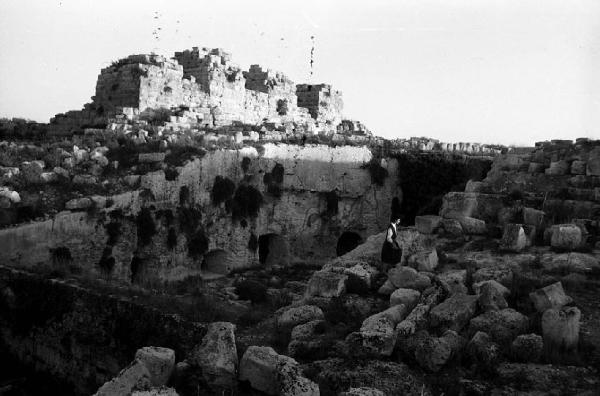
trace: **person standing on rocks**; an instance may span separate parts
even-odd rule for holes
[[[401,222],[401,218],[394,218],[387,228],[386,237],[382,247],[381,256],[381,260],[383,263],[395,265],[397,263],[401,260],[402,250],[396,240],[397,232],[397,227],[399,227]]]

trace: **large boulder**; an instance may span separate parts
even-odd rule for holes
[[[141,360],[136,359],[127,367],[120,372],[116,377],[102,385],[95,394],[95,396],[128,396],[137,390],[147,390],[151,388],[152,384],[152,378],[150,373],[145,364]]]
[[[347,288],[350,293],[354,292],[356,293],[366,291],[370,289],[372,285],[373,280],[376,276],[379,273],[377,269],[365,262],[361,262],[363,263],[358,263],[351,267],[344,270],[344,273],[348,276],[346,283]]]
[[[529,296],[537,311],[541,313],[551,308],[560,308],[572,302],[572,298],[566,295],[561,282],[557,282],[530,293]]]
[[[441,223],[442,218],[440,216],[430,215],[426,215],[422,216],[415,216],[415,225],[417,229],[420,233],[427,234],[433,234],[439,227]]]
[[[506,301],[502,291],[494,285],[493,281],[487,281],[481,286],[479,295],[479,299],[478,303],[482,311],[497,310],[503,309],[509,307]]]
[[[288,346],[288,354],[293,357],[304,356],[314,356],[320,353],[323,346],[321,335],[326,331],[326,322],[323,320],[316,320],[295,326],[292,330],[291,335],[291,340]]]
[[[464,232],[460,222],[458,220],[454,219],[442,219],[441,224],[441,228],[445,231],[443,232],[447,234],[455,237],[462,236]]]
[[[438,371],[464,348],[466,344],[466,340],[455,332],[451,330],[447,330],[441,337],[425,337],[417,346],[415,352],[415,357],[420,366],[429,371],[434,372]]]
[[[559,249],[566,250],[572,250],[576,249],[580,247],[582,243],[582,233],[581,228],[574,224],[559,224],[551,227],[551,238],[550,242],[552,247]]]
[[[248,381],[252,388],[270,395],[303,396],[319,396],[319,389],[317,385],[302,376],[298,363],[292,358],[282,355],[277,354],[271,347],[250,346],[244,354],[240,362],[239,380],[244,381]]]
[[[388,271],[388,280],[397,288],[406,288],[418,290],[423,290],[430,286],[431,282],[430,278],[425,275],[418,273],[415,269],[404,266],[398,266]]]
[[[390,296],[390,306],[398,305],[402,304],[406,306],[409,311],[413,309],[417,304],[421,295],[419,291],[412,289],[399,288],[393,292]]]
[[[542,316],[542,330],[545,348],[550,351],[556,351],[567,352],[576,350],[579,340],[579,336],[581,313],[579,309],[575,307],[568,307],[561,309],[552,308],[545,311]]]
[[[478,269],[474,274],[473,272],[472,280],[474,284],[476,284],[484,281],[495,280],[509,289],[511,288],[514,276],[512,270],[508,266],[502,265],[495,265],[497,266],[492,266]]]
[[[528,317],[518,312],[511,308],[506,308],[498,311],[494,310],[490,311],[471,319],[469,326],[469,333],[474,334],[478,331],[482,331],[490,335],[493,341],[502,345],[506,345],[512,342],[517,335],[527,333],[529,326],[529,321]]]
[[[527,237],[523,228],[522,224],[509,224],[511,223],[505,225],[504,232],[500,243],[500,247],[504,250],[515,252],[520,252],[527,246],[528,242]]]
[[[215,322],[208,325],[207,332],[203,339],[201,344],[195,347],[189,359],[188,359],[191,364],[200,368],[202,376],[207,384],[212,387],[219,389],[223,388],[227,389],[231,389],[235,387],[237,380],[238,357],[234,331],[235,331],[235,325],[228,322]]]
[[[143,363],[148,370],[151,376],[151,382],[153,386],[161,386],[166,385],[173,372],[175,365],[175,353],[172,349],[160,347],[154,347],[145,347],[137,350],[135,358]]]
[[[461,293],[456,293],[448,298],[443,302],[432,309],[429,314],[431,326],[455,331],[459,331],[466,325],[476,312],[478,296],[474,295],[469,295]]]
[[[482,235],[486,234],[487,230],[486,224],[484,220],[466,216],[460,216],[456,218],[459,222],[464,233],[471,235]]]
[[[395,346],[396,338],[395,328],[398,323],[403,320],[407,313],[407,308],[403,305],[395,305],[382,312],[376,314],[369,317],[364,320],[361,326],[360,331],[352,333],[346,337],[346,342],[348,345],[350,354],[358,356],[376,357],[387,356],[391,355]]]
[[[436,249],[428,250],[416,253],[409,257],[408,261],[408,265],[420,271],[432,272],[438,265],[438,257]]]
[[[303,305],[301,306],[289,308],[283,311],[277,319],[277,324],[280,329],[291,329],[296,326],[311,321],[324,319],[323,311],[319,307],[312,305]]]
[[[467,345],[466,349],[467,355],[471,360],[471,361],[476,363],[483,369],[489,371],[493,369],[499,360],[501,353],[499,345],[492,341],[491,337],[486,333],[481,331],[477,331]]]
[[[472,287],[475,294],[481,294],[483,287],[487,285],[487,286],[492,288],[506,299],[510,294],[510,290],[506,287],[500,283],[495,280],[485,280],[479,282],[473,283]]]
[[[540,360],[543,349],[543,341],[542,337],[536,334],[524,334],[516,337],[511,346],[511,354],[514,360],[522,362],[537,362]]]
[[[348,275],[341,273],[329,271],[315,271],[311,277],[308,283],[306,294],[307,297],[316,296],[329,298],[334,297],[338,297],[344,294],[346,290],[346,283]]]
[[[85,197],[83,198],[77,198],[70,200],[66,202],[65,207],[68,210],[84,210],[89,208],[93,206],[93,201],[89,198]]]
[[[467,270],[450,270],[437,275],[437,280],[443,288],[447,294],[451,295],[457,293],[461,293],[468,294],[468,289],[466,285],[467,274]]]

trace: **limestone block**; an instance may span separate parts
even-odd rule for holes
[[[69,172],[65,169],[57,166],[58,167],[54,167],[53,172],[59,176],[59,177],[66,178],[70,178],[70,176]]]
[[[450,270],[436,276],[439,283],[449,295],[457,293],[463,293],[467,294],[468,290],[466,286],[467,270]]]
[[[483,192],[485,189],[485,183],[484,183],[480,181],[469,180],[466,185],[465,190],[465,192]]]
[[[40,175],[40,181],[43,183],[49,183],[54,182],[58,180],[58,176],[56,173],[52,172],[42,172]]]
[[[572,302],[572,298],[566,295],[560,281],[547,286],[530,293],[529,296],[533,303],[537,311],[541,313],[551,308],[560,308]]]
[[[588,273],[600,270],[600,261],[595,257],[591,255],[583,253],[571,252],[573,253],[555,254],[550,253],[542,255],[540,262],[544,270],[549,272],[564,271],[579,273]]]
[[[86,197],[84,198],[77,198],[70,200],[65,204],[65,208],[68,210],[81,210],[90,208],[93,204],[92,200]]]
[[[97,182],[97,178],[91,175],[75,175],[71,181],[75,184],[85,184],[89,185],[98,183]]]
[[[151,375],[144,363],[136,359],[126,368],[120,372],[117,376],[100,387],[94,396],[130,396],[134,390],[148,390],[151,386]]]
[[[511,352],[512,356],[516,361],[525,362],[537,362],[540,360],[543,348],[543,341],[542,337],[536,334],[523,334],[515,338],[511,345]]]
[[[495,281],[487,281],[489,282],[484,282],[480,289],[480,291],[478,303],[482,311],[497,310],[503,309],[509,307],[504,297],[503,292],[492,283],[490,283]]]
[[[389,295],[393,293],[396,289],[396,288],[390,280],[389,279],[384,282],[384,283],[378,290],[378,294],[387,295]]]
[[[160,347],[154,347],[144,347],[137,350],[135,358],[143,363],[147,368],[150,375],[151,382],[153,386],[162,386],[167,383],[174,369],[175,363],[175,353],[172,349]]]
[[[568,162],[564,160],[559,160],[561,161],[552,162],[550,163],[550,167],[545,170],[545,174],[548,175],[565,175],[569,173],[570,167]]]
[[[213,387],[231,389],[235,387],[237,380],[238,357],[235,339],[235,325],[228,322],[215,322],[208,325],[207,332],[199,346],[195,347],[189,359],[190,363],[200,368],[204,379],[207,383]]]
[[[415,269],[408,267],[401,266],[390,269],[388,273],[388,280],[397,288],[405,288],[419,290],[423,290],[430,286],[431,283],[430,278],[425,275],[418,273]]]
[[[466,340],[453,331],[449,330],[441,337],[427,337],[418,344],[415,353],[415,357],[420,366],[429,371],[434,372],[438,372],[448,361],[462,350],[466,344]]]
[[[577,248],[581,246],[582,242],[582,232],[580,228],[573,224],[562,224],[558,225],[552,226],[551,231],[551,238],[550,242],[552,247],[568,250],[572,250]]]
[[[526,224],[538,227],[542,225],[544,221],[545,215],[543,211],[531,208],[525,207],[523,210],[524,224]]]
[[[459,236],[463,235],[463,229],[459,221],[455,219],[444,219],[441,221],[441,225],[444,231],[448,234],[455,236]]]
[[[18,192],[11,190],[7,187],[0,187],[0,196],[1,198],[5,198],[9,203],[10,204],[17,204],[21,202],[21,198]]]
[[[277,325],[283,329],[290,329],[300,324],[315,320],[320,320],[324,318],[323,311],[319,307],[311,305],[301,305],[303,306],[289,308],[283,311],[277,319]]]
[[[348,279],[346,283],[349,284],[356,282],[360,284],[358,287],[363,290],[369,290],[371,287],[373,278],[379,273],[377,269],[370,265],[366,263],[359,263],[344,270],[344,274],[348,275]],[[351,289],[350,292],[354,292]]]
[[[326,330],[326,322],[323,320],[316,320],[295,326],[292,330],[290,342],[288,345],[288,354],[293,357],[294,357],[301,353],[310,356],[312,352],[319,352],[322,348],[322,344],[319,336]]]
[[[551,350],[571,351],[576,349],[579,342],[579,336],[581,313],[579,309],[575,307],[566,307],[568,308],[557,309],[553,308],[546,310],[542,316],[542,330],[545,347]]]
[[[469,326],[469,333],[474,334],[478,331],[482,331],[490,335],[493,341],[502,345],[510,343],[515,337],[528,331],[529,327],[529,319],[524,315],[511,308],[490,311],[471,319]]]
[[[464,233],[471,235],[481,235],[486,234],[487,230],[485,221],[478,219],[466,216],[462,216],[457,219],[461,225],[462,229],[463,229]]]
[[[399,288],[393,292],[390,296],[390,306],[393,306],[402,304],[406,306],[408,310],[412,310],[417,304],[420,298],[421,294],[419,291],[413,289]]]
[[[155,152],[151,153],[142,153],[138,154],[138,161],[141,163],[152,163],[163,162],[165,158],[166,154],[163,152]]]
[[[469,295],[461,293],[458,293],[451,296],[441,303],[433,308],[430,312],[430,324],[434,327],[438,327],[455,331],[459,331],[466,325],[476,312],[478,296],[474,295]]]
[[[588,159],[586,170],[586,175],[589,176],[600,176],[600,151],[595,151],[595,156]]]
[[[425,234],[433,234],[437,230],[441,223],[442,218],[440,216],[428,215],[423,216],[415,216],[415,225],[418,231]]]
[[[408,261],[408,265],[421,271],[432,272],[438,265],[438,257],[436,249],[431,250],[419,252],[411,256]]]
[[[570,173],[573,175],[585,175],[586,171],[586,166],[587,166],[586,162],[582,161],[576,160],[571,163],[571,168]]]
[[[543,173],[545,169],[545,165],[543,163],[531,162],[529,165],[528,169],[528,173]]]
[[[334,297],[338,297],[344,294],[346,290],[346,281],[348,277],[347,275],[328,271],[315,271],[309,280],[306,292],[306,296]]]
[[[494,288],[499,293],[506,299],[510,294],[510,290],[506,287],[500,283],[495,280],[486,280],[479,282],[473,283],[472,287],[475,294],[480,295],[483,287],[486,286]]]
[[[488,334],[482,331],[477,331],[469,342],[466,348],[467,354],[472,361],[477,363],[488,369],[495,367],[501,355],[500,347],[496,344]]]
[[[123,180],[128,186],[133,187],[139,185],[141,178],[141,176],[139,175],[128,175],[124,177]]]
[[[161,388],[154,388],[149,390],[143,391],[135,391],[130,395],[133,396],[179,396],[175,389],[171,388],[163,387],[159,387]]]
[[[488,267],[482,268],[476,271],[473,275],[472,279],[474,283],[478,283],[484,281],[490,280],[494,280],[505,286],[510,289],[512,285],[513,279],[513,273],[511,269],[507,266],[499,265],[495,267]]]
[[[385,396],[385,394],[381,391],[377,389],[373,388],[363,387],[360,387],[356,388],[349,388],[349,390],[345,392],[340,393],[340,396]]]
[[[374,357],[389,356],[392,354],[396,340],[396,336],[393,323],[388,317],[381,315],[377,315],[366,319],[363,323],[359,332],[350,333],[346,338],[346,343],[348,344],[350,353],[355,356],[365,356]]]
[[[527,246],[528,242],[525,232],[521,224],[506,224],[505,226],[503,235],[500,243],[500,247],[504,250],[515,252],[520,252]]]

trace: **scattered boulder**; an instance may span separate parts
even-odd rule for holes
[[[490,280],[494,280],[498,282],[506,287],[510,289],[512,285],[513,279],[513,273],[511,269],[507,266],[497,265],[498,266],[487,267],[479,269],[474,273],[472,277],[473,283],[477,283]]]
[[[390,296],[390,306],[398,305],[403,304],[408,310],[412,310],[417,304],[420,298],[421,294],[419,291],[412,289],[399,288],[393,292]]]
[[[127,396],[136,390],[148,390],[152,384],[152,377],[147,367],[142,361],[135,359],[131,364],[120,372],[117,376],[100,387],[94,396]]]
[[[244,354],[240,362],[240,368],[239,379],[242,381],[249,381],[250,385],[255,389],[270,395],[303,396],[319,396],[319,389],[317,385],[311,381],[303,377],[297,362],[292,358],[282,355],[277,354],[271,347],[250,346]]]
[[[537,311],[541,313],[551,308],[560,308],[572,302],[572,298],[566,295],[561,282],[557,282],[530,293],[529,296]]]
[[[552,351],[567,352],[576,350],[579,340],[579,336],[581,313],[579,309],[575,307],[568,307],[562,309],[552,308],[545,311],[542,316],[542,329],[544,345],[547,351]]]
[[[322,320],[316,320],[295,326],[292,330],[291,336],[291,340],[288,346],[288,352],[290,356],[295,357],[302,355],[309,355],[312,353],[318,352],[322,345],[321,340],[319,340],[319,336],[323,333],[326,327],[326,322]]]
[[[315,271],[311,277],[308,283],[306,294],[307,297],[316,296],[331,298],[332,297],[338,297],[344,294],[346,290],[346,281],[349,275],[328,271]]]
[[[349,353],[355,356],[366,356],[370,357],[375,356],[389,356],[392,354],[396,340],[395,326],[406,316],[406,307],[403,305],[396,305],[384,311],[371,316],[364,320],[361,326],[360,331],[349,334],[346,338],[346,342],[349,346]]]
[[[145,347],[137,350],[135,358],[143,363],[148,370],[151,376],[151,382],[153,386],[162,386],[166,384],[171,376],[175,365],[175,353],[172,349],[160,347],[154,347]]]
[[[438,229],[441,224],[442,219],[440,216],[430,215],[426,215],[422,216],[415,216],[415,225],[417,229],[420,233],[427,234],[433,234]]]
[[[506,309],[489,311],[470,320],[469,333],[474,334],[478,331],[484,332],[490,335],[493,341],[502,345],[506,345],[512,342],[515,337],[528,331],[529,327],[529,321],[528,317],[511,308],[504,308]]]
[[[487,230],[485,221],[476,218],[465,216],[460,216],[455,220],[458,220],[464,233],[471,235],[482,235],[486,234]]]
[[[378,293],[384,295],[389,295],[393,293],[396,289],[396,288],[389,279],[387,279],[382,286],[378,289]]]
[[[479,300],[478,301],[481,310],[485,312],[491,310],[498,310],[503,309],[509,307],[505,299],[503,292],[492,283],[490,283],[495,281],[487,281],[489,282],[484,282],[480,288]]]
[[[461,293],[457,293],[449,297],[443,302],[432,309],[429,314],[431,326],[436,327],[453,330],[458,332],[466,325],[476,312],[478,297],[475,295],[469,295]]]
[[[438,275],[437,276],[437,280],[442,287],[449,296],[456,293],[461,293],[468,294],[468,289],[466,285],[467,274],[467,270],[450,270]]]
[[[77,198],[70,200],[66,202],[65,207],[68,210],[84,210],[89,208],[92,207],[93,203],[91,199],[86,197],[82,198]]]
[[[415,352],[415,358],[421,367],[432,372],[437,372],[462,350],[466,344],[466,340],[453,331],[449,330],[440,337],[428,337],[422,340],[417,346]]]
[[[280,329],[291,329],[297,325],[306,323],[311,321],[324,319],[323,311],[319,307],[312,305],[303,305],[301,306],[289,308],[283,311],[277,319],[277,324]]]
[[[543,349],[543,341],[542,337],[536,334],[524,334],[516,337],[511,346],[511,353],[514,360],[521,362],[537,362],[540,360]]]
[[[573,224],[563,224],[559,225],[551,226],[551,238],[550,242],[552,247],[559,249],[566,250],[572,250],[576,249],[581,246],[582,242],[582,233],[581,229],[577,226]]]
[[[420,274],[414,269],[409,267],[403,266],[397,267],[390,269],[388,273],[388,280],[397,288],[406,288],[418,290],[423,290],[430,286],[431,282],[429,278],[425,275]]]
[[[504,250],[515,252],[520,252],[527,246],[528,242],[525,232],[521,224],[506,224],[505,226],[503,235],[500,243],[500,247]]]
[[[463,235],[464,232],[460,222],[458,220],[454,219],[443,219],[441,222],[441,227],[443,228],[444,232],[452,236],[459,236]]]
[[[436,249],[431,250],[419,252],[411,256],[408,260],[408,265],[420,271],[432,272],[438,265],[438,257]]]
[[[360,292],[370,290],[372,285],[373,278],[379,273],[377,269],[367,263],[359,263],[343,271],[349,277],[346,281],[346,285],[349,292]]]
[[[487,285],[495,290],[505,298],[507,298],[510,294],[510,290],[506,287],[500,283],[495,280],[487,280],[485,281],[477,282],[472,285],[474,293],[480,295],[483,287]]]
[[[236,386],[237,378],[238,358],[235,340],[235,325],[228,322],[216,322],[208,324],[207,332],[203,339],[201,344],[195,347],[189,359],[188,359],[191,364],[200,368],[202,376],[208,385],[214,388],[221,389],[221,388],[232,389]]]
[[[485,370],[493,370],[499,361],[501,353],[500,348],[491,338],[486,332],[477,331],[469,342],[466,348],[467,355],[471,360],[473,362],[481,366]]]

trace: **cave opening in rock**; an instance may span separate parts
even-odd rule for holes
[[[260,263],[268,267],[275,265],[285,265],[289,264],[289,249],[287,241],[282,236],[275,233],[268,233],[260,236],[258,240],[259,248],[258,246],[259,260]]]
[[[362,243],[362,239],[360,235],[355,232],[347,231],[342,233],[338,240],[337,244],[336,251],[337,256],[341,256],[349,252],[355,248]]]
[[[227,274],[231,269],[231,258],[229,253],[224,250],[220,249],[216,249],[210,251],[205,254],[203,260],[201,264],[201,269],[203,273]]]

